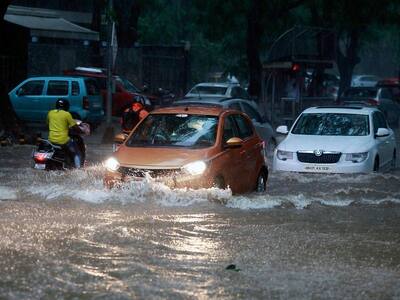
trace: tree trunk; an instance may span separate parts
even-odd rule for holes
[[[337,63],[340,75],[340,79],[339,92],[338,91],[339,98],[343,91],[344,91],[351,86],[351,82],[353,71],[355,67],[360,61],[358,56],[360,35],[360,30],[355,29],[350,32],[349,37],[349,44],[344,49],[344,53],[342,53],[341,48],[339,37],[338,39],[336,48],[337,50]]]
[[[249,82],[248,93],[253,97],[259,97],[261,92],[261,81],[262,67],[260,59],[259,51],[260,47],[260,39],[262,32],[260,21],[261,0],[252,0],[247,16],[246,48],[247,52],[247,56],[249,73]]]
[[[138,34],[137,29],[138,25],[138,21],[141,9],[139,2],[136,0],[126,0],[124,1],[120,0],[115,2],[114,7],[116,13],[117,21],[117,30],[118,46],[122,48],[128,48],[133,47],[138,38]]]

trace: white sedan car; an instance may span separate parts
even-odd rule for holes
[[[366,173],[396,166],[396,142],[393,130],[388,126],[384,116],[380,110],[370,107],[345,107],[315,107],[304,110],[297,119],[289,132],[287,126],[278,126],[277,132],[288,136],[275,148],[273,163],[274,170],[285,171],[322,173]]]

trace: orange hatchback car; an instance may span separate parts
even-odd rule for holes
[[[107,169],[104,180],[105,187],[111,188],[123,182],[142,179],[149,176],[173,188],[205,188],[214,187],[223,188],[230,187],[233,193],[262,192],[266,190],[268,172],[264,142],[260,139],[255,130],[250,119],[244,114],[238,111],[216,107],[192,106],[162,108],[152,112],[143,120],[139,123],[126,139],[121,135],[117,135],[116,139],[124,140],[121,145],[105,163]]]

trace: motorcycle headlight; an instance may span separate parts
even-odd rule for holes
[[[189,163],[183,166],[183,169],[191,175],[199,175],[203,174],[207,167],[206,163],[203,161],[194,161],[196,162]]]
[[[118,161],[118,160],[113,157],[111,157],[107,159],[104,164],[107,169],[113,172],[117,171],[120,165]]]
[[[277,158],[280,160],[287,161],[285,160],[291,159],[289,160],[293,159],[293,152],[280,150],[277,150]]]
[[[366,160],[368,156],[368,152],[364,152],[362,153],[350,153],[346,154],[346,161],[352,161],[354,163],[358,163],[362,162]]]

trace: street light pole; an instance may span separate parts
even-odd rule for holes
[[[112,51],[112,46],[113,22],[111,14],[113,10],[113,0],[108,0],[108,16],[107,25],[108,29],[107,44],[107,87],[106,110],[106,126],[105,131],[103,137],[103,143],[111,143],[114,135],[114,131],[112,125],[112,112],[111,114],[112,106],[112,86],[113,88],[112,75],[113,60]]]

